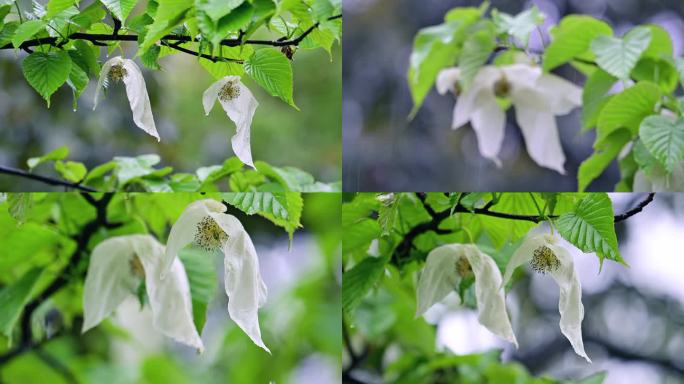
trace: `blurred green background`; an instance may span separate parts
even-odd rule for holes
[[[70,160],[82,162],[90,169],[117,156],[134,156],[156,152],[162,159],[161,166],[173,166],[177,172],[193,172],[199,167],[220,164],[227,158],[234,155],[229,141],[236,129],[220,107],[214,108],[208,117],[204,114],[201,99],[203,91],[215,81],[193,57],[182,53],[160,59],[161,71],[143,70],[158,131],[161,137],[160,143],[135,126],[123,86],[113,86],[96,110],[92,110],[96,79],[92,79],[88,88],[80,97],[77,111],[73,111],[71,90],[65,85],[53,95],[51,107],[47,108],[45,101],[24,80],[21,70],[21,61],[27,55],[22,51],[2,50],[0,57],[0,164],[25,169],[27,158],[39,156],[63,145],[70,148]],[[294,79],[294,99],[301,111],[297,111],[280,100],[270,95],[245,75],[243,81],[260,103],[252,123],[251,140],[253,158],[278,166],[294,166],[312,174],[318,181],[333,182],[341,179],[341,50],[336,43],[330,56],[322,49],[298,49],[292,63]],[[46,186],[0,174],[0,190],[7,191],[45,190]],[[135,45],[124,43],[128,58],[135,57]],[[37,169],[36,173],[54,175],[49,165]]]
[[[120,307],[116,314],[85,334],[80,334],[83,278],[73,277],[71,283],[39,308],[33,315],[34,334],[54,335],[43,347],[26,352],[3,366],[0,362],[0,382],[5,383],[220,383],[322,383],[339,382],[341,366],[341,342],[340,265],[341,237],[340,220],[341,194],[304,194],[303,227],[295,233],[291,247],[286,233],[262,217],[247,215],[233,208],[227,211],[240,219],[255,244],[263,278],[268,288],[268,302],[259,312],[262,336],[272,355],[258,348],[228,317],[226,296],[222,286],[223,257],[215,255],[218,289],[209,306],[206,325],[201,333],[206,350],[202,355],[163,336],[152,327],[149,311],[141,311],[138,302]],[[33,265],[47,267],[37,286],[43,286],[54,278],[74,248],[73,240],[63,239],[63,233],[79,233],[84,221],[91,219],[94,211],[77,193],[51,193],[34,196],[34,202],[25,223],[20,226],[8,213],[7,203],[0,203],[0,289],[18,278]],[[198,199],[201,195],[181,194],[119,194],[110,203],[108,214],[112,220],[129,219],[124,227],[113,230],[100,230],[90,244],[89,250],[103,238],[125,233],[142,232],[148,227],[164,243],[170,225],[190,201]],[[6,340],[0,336],[0,357],[7,349]],[[151,223],[169,219],[162,227]]]

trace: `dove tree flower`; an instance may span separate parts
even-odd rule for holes
[[[83,333],[94,327],[111,314],[126,298],[135,297],[139,286],[144,280],[149,304],[153,315],[153,326],[167,336],[177,341],[196,348],[200,353],[205,348],[193,322],[191,297],[189,285],[185,270],[180,260],[174,260],[169,267],[166,279],[160,279],[165,248],[156,239],[148,235],[128,235],[108,239],[98,244],[93,250],[85,282],[83,303],[84,313]]]
[[[117,56],[112,58],[105,62],[101,70],[97,88],[95,94],[93,110],[95,110],[101,97],[103,88],[115,83],[123,81],[133,115],[133,119],[136,125],[150,135],[160,140],[154,121],[149,98],[146,87],[145,81],[139,68],[134,61]]]
[[[513,254],[506,268],[503,280],[505,285],[510,279],[515,269],[520,266],[529,262],[534,271],[541,274],[550,274],[559,286],[560,291],[559,306],[561,331],[570,342],[575,352],[580,356],[591,362],[584,349],[581,326],[584,315],[584,309],[581,299],[582,292],[580,282],[574,267],[573,258],[569,251],[558,244],[558,238],[551,234],[531,234],[526,238],[518,249]]]
[[[431,251],[427,258],[425,266],[420,276],[417,291],[417,309],[416,316],[421,316],[436,303],[443,300],[447,295],[455,290],[463,279],[474,277],[479,322],[493,333],[517,346],[517,341],[513,332],[506,309],[504,295],[501,288],[502,284],[501,273],[493,259],[479,250],[475,245],[463,244],[451,244],[438,247]]]
[[[262,340],[258,319],[258,309],[266,303],[267,289],[259,270],[259,264],[255,248],[248,234],[238,219],[231,215],[225,213],[226,207],[220,202],[209,198],[191,203],[184,211],[172,227],[168,239],[161,278],[165,278],[169,270],[178,259],[178,254],[186,245],[193,243],[208,251],[222,251],[224,255],[225,281],[225,290],[229,299],[228,312],[230,317],[251,339],[255,344],[270,353]]]
[[[218,99],[220,103],[227,115],[236,125],[236,134],[231,138],[232,148],[237,157],[245,164],[254,168],[251,152],[250,141],[250,132],[252,120],[256,109],[259,104],[251,92],[240,80],[240,76],[227,76],[212,84],[203,94],[203,105],[206,115],[209,114]]]
[[[545,73],[539,67],[528,64],[519,63],[502,67],[486,66],[479,70],[470,87],[460,94],[458,83],[462,76],[461,68],[448,68],[439,73],[436,83],[437,91],[443,95],[450,91],[458,97],[453,114],[452,128],[457,129],[470,122],[477,136],[480,153],[500,166],[499,155],[505,135],[506,117],[505,111],[497,99],[508,98],[516,109],[516,119],[525,140],[528,152],[533,160],[541,166],[565,174],[564,164],[566,159],[560,141],[555,116],[567,114],[582,104],[582,89],[574,84],[554,75]]]
[[[643,170],[637,171],[634,178],[633,191],[636,192],[676,192],[684,190],[684,163],[680,163],[674,167],[673,171],[669,174],[662,167],[655,167],[648,174]]]

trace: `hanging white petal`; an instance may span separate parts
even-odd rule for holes
[[[252,340],[255,344],[270,353],[262,340],[258,319],[258,309],[266,303],[267,287],[261,277],[258,259],[255,248],[248,234],[237,218],[225,213],[226,207],[220,202],[210,199],[192,202],[184,211],[173,226],[169,236],[164,263],[169,265],[178,258],[178,254],[186,245],[193,243],[207,250],[221,250],[224,254],[225,280],[226,293],[229,299],[228,312],[230,317]]]
[[[258,103],[251,92],[240,80],[240,76],[227,76],[212,84],[203,94],[203,106],[207,116],[218,99],[227,115],[236,124],[236,133],[231,140],[233,150],[237,157],[245,164],[254,168],[251,152],[250,139],[250,133],[252,120]]]
[[[500,166],[499,156],[504,138],[506,122],[505,112],[497,102],[497,98],[509,98],[516,110],[516,119],[522,131],[530,157],[539,165],[565,174],[564,164],[566,160],[561,144],[554,116],[567,114],[582,104],[582,89],[574,84],[554,75],[546,74],[537,66],[520,63],[501,67],[487,66],[480,69],[469,88],[458,97],[454,111],[452,128],[456,129],[470,122],[477,136],[480,153]],[[449,68],[442,71],[437,77],[437,88],[441,95],[451,90],[457,93],[456,83],[462,74],[458,68]]]
[[[584,349],[581,326],[584,315],[584,309],[581,299],[581,287],[579,279],[575,270],[572,255],[563,247],[558,244],[558,240],[554,235],[546,234],[531,234],[526,238],[518,249],[513,254],[506,268],[503,281],[504,286],[510,279],[515,269],[520,266],[529,262],[534,270],[542,274],[549,273],[558,285],[560,290],[559,305],[561,331],[570,342],[575,352],[580,356],[591,362]]]
[[[162,259],[165,251],[164,246],[158,243],[156,239],[148,235],[129,235],[107,239],[96,246],[92,253],[84,289],[84,322],[82,332],[89,330],[111,314],[126,298],[135,297],[137,289],[144,279],[155,328],[177,341],[193,347],[202,352],[203,344],[193,322],[192,303],[188,281],[184,268],[180,260],[174,260],[164,281],[159,278],[162,266]]]
[[[634,178],[633,191],[636,192],[678,192],[684,190],[684,163],[680,163],[674,167],[673,171],[669,175],[663,167],[653,167],[649,173],[642,170],[637,171]]]
[[[502,281],[501,274],[493,259],[479,250],[475,245],[457,244],[451,244],[436,248],[429,254],[419,280],[417,291],[417,317],[423,314],[436,303],[443,300],[450,292],[456,290],[462,279],[472,274],[475,280],[475,291],[477,300],[478,316],[479,322],[493,333],[517,346],[517,341],[513,332],[507,312],[503,293],[501,289]]]
[[[136,125],[150,135],[160,140],[153,117],[149,98],[146,87],[145,81],[139,68],[134,61],[117,56],[110,59],[103,64],[95,94],[93,110],[95,110],[99,102],[104,86],[113,82],[123,81],[133,116],[133,119]]]

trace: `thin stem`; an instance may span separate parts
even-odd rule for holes
[[[84,186],[79,183],[75,183],[51,177],[34,174],[23,170],[5,166],[0,165],[0,174],[5,174],[12,175],[41,182],[50,185],[57,186],[61,186],[86,192],[99,192],[92,188]]]

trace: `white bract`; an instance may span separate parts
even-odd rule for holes
[[[187,207],[171,229],[167,244],[162,279],[178,258],[178,253],[187,245],[193,242],[205,250],[221,250],[224,254],[225,280],[225,289],[229,299],[228,312],[230,317],[252,340],[255,344],[270,353],[269,349],[262,342],[258,319],[258,309],[265,304],[268,290],[260,275],[259,264],[255,248],[249,236],[238,219],[231,215],[225,213],[226,208],[221,202],[209,199],[194,202]]]
[[[501,67],[485,66],[477,73],[471,86],[463,94],[459,95],[457,83],[461,76],[461,69],[451,68],[441,71],[436,82],[438,92],[443,95],[450,91],[459,96],[454,110],[452,128],[457,129],[470,122],[477,136],[480,153],[500,166],[499,155],[505,135],[506,115],[496,98],[508,98],[516,108],[516,119],[524,137],[528,152],[533,160],[541,166],[555,170],[561,174],[565,173],[564,165],[566,160],[559,137],[555,116],[567,114],[582,104],[582,89],[575,85],[557,76],[545,73],[537,66],[526,64],[515,64]]]
[[[684,163],[680,163],[674,167],[673,171],[669,174],[661,167],[655,167],[648,173],[642,170],[636,172],[634,179],[633,192],[676,192],[684,190]]]
[[[506,268],[504,276],[504,285],[508,282],[517,267],[529,262],[535,271],[542,274],[549,273],[558,285],[560,290],[559,305],[561,331],[570,342],[575,352],[580,356],[591,362],[584,349],[581,326],[584,315],[584,309],[581,299],[582,292],[580,282],[574,267],[572,255],[564,248],[558,244],[558,239],[552,234],[530,234],[512,256]]]
[[[420,276],[417,291],[417,307],[416,316],[421,316],[434,304],[441,301],[450,293],[456,290],[463,278],[474,276],[479,322],[494,334],[514,344],[518,345],[510,323],[501,286],[502,282],[501,274],[495,262],[490,256],[483,253],[474,245],[458,244],[451,244],[439,247],[431,251],[427,258],[425,266]]]
[[[125,299],[136,296],[137,289],[144,279],[149,304],[153,314],[153,324],[156,329],[177,341],[193,347],[201,352],[204,347],[193,322],[191,297],[189,285],[184,267],[179,260],[175,260],[170,266],[167,278],[162,281],[160,277],[165,249],[163,245],[150,235],[129,235],[107,239],[97,245],[93,250],[85,282],[83,303],[84,311],[84,321],[82,332],[91,329],[112,313]]]
[[[134,121],[136,125],[150,135],[160,140],[154,121],[152,113],[151,106],[144,79],[140,70],[134,61],[117,56],[112,58],[106,62],[102,67],[95,95],[93,110],[97,107],[101,96],[102,90],[105,86],[115,82],[123,81],[132,112]]]
[[[236,133],[231,140],[233,150],[238,158],[245,164],[254,168],[251,152],[250,141],[250,132],[252,120],[258,103],[250,91],[240,80],[240,76],[227,76],[212,84],[203,94],[203,106],[207,116],[218,99],[224,110],[228,116],[236,125]]]

